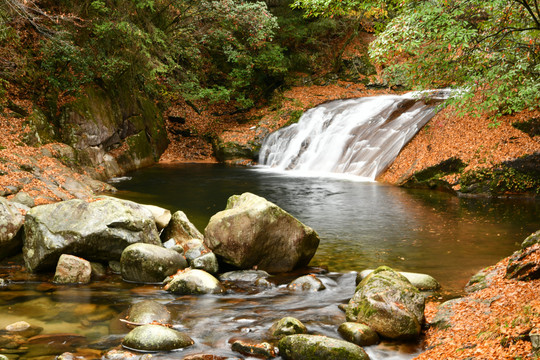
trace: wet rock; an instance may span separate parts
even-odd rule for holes
[[[215,155],[218,161],[223,162],[235,160],[242,160],[247,159],[252,160],[256,159],[256,154],[258,154],[259,147],[251,144],[244,144],[237,142],[231,141],[227,142],[215,141],[212,143]]]
[[[28,358],[51,355],[58,355],[76,348],[85,344],[87,340],[84,336],[76,334],[56,333],[54,334],[44,334],[35,336],[27,340],[26,344],[28,347],[28,351],[25,356]]]
[[[157,245],[141,243],[137,243],[128,246],[122,253],[120,262],[121,268],[122,278],[127,281],[138,282],[162,282],[166,277],[171,275],[182,269],[187,268],[187,263],[184,257],[176,252]]]
[[[62,254],[59,259],[54,277],[52,282],[59,284],[88,284],[91,280],[91,275],[92,271],[90,263],[86,260],[72,255]]]
[[[434,291],[440,288],[438,281],[431,276],[426,274],[406,272],[397,272],[402,275],[414,286],[418,289],[422,291]],[[374,271],[371,269],[367,269],[357,274],[356,283],[357,285],[366,277]]]
[[[388,267],[380,267],[374,271],[359,284],[354,295],[349,302],[346,313],[347,321],[364,323],[373,329],[381,336],[392,339],[413,339],[419,336],[424,319],[424,309],[425,299],[413,285],[403,276]]]
[[[233,271],[224,273],[219,276],[221,281],[239,281],[244,282],[255,283],[257,280],[266,278],[270,276],[268,272],[261,270],[240,270],[238,271]]]
[[[540,278],[540,262],[537,260],[540,253],[540,244],[537,243],[526,248],[515,252],[510,258],[506,269],[506,273],[505,277],[508,279],[514,279],[524,281],[534,280]]]
[[[141,205],[143,206],[151,212],[154,219],[156,223],[156,225],[158,229],[159,230],[163,229],[167,227],[170,221],[172,216],[170,211],[166,209],[156,206],[152,205],[148,205],[144,204],[146,205]]]
[[[379,337],[377,333],[367,325],[354,322],[347,322],[340,325],[338,329],[339,334],[346,340],[350,342],[354,343],[360,346],[370,346],[379,343]]]
[[[0,360],[9,360],[9,358],[7,356],[0,354]]]
[[[121,265],[120,261],[109,261],[108,266],[112,273],[117,274],[121,274]]]
[[[21,346],[25,344],[26,340],[26,338],[18,335],[0,335],[0,349],[7,349],[11,350],[20,348]]]
[[[170,239],[163,243],[163,247],[167,248],[168,249],[173,250],[177,252],[182,255],[184,255],[185,251],[183,247],[180,245],[175,243],[177,242],[173,239]]]
[[[285,336],[297,334],[306,334],[307,330],[306,326],[299,320],[293,317],[285,317],[281,319],[273,323],[273,324],[269,331],[270,331],[271,336],[275,338],[280,339]]]
[[[191,260],[190,264],[191,268],[196,269],[200,269],[205,271],[211,274],[216,274],[219,270],[219,265],[218,260],[216,256],[212,251],[207,253],[203,254],[198,257]]]
[[[130,351],[122,349],[114,349],[106,352],[101,358],[101,360],[149,360],[154,357],[150,354],[140,355]]]
[[[15,254],[22,248],[23,243],[22,228],[24,221],[24,217],[17,207],[5,198],[0,197],[0,260]]]
[[[253,344],[243,341],[238,340],[233,342],[231,347],[233,351],[238,352],[244,355],[267,359],[276,357],[276,353],[273,346],[270,344],[265,342],[261,343]]]
[[[142,351],[168,351],[188,347],[194,344],[194,342],[188,335],[167,327],[159,325],[142,325],[134,329],[126,335],[122,342],[122,346],[131,350]]]
[[[324,285],[321,280],[310,274],[308,275],[302,276],[292,281],[287,287],[289,290],[298,291],[320,291],[326,289]]]
[[[165,238],[169,239],[173,238],[177,244],[182,245],[192,239],[199,239],[202,241],[204,237],[199,231],[189,220],[185,214],[181,211],[176,211],[172,216],[169,225],[165,229]]]
[[[29,211],[24,225],[26,236],[23,252],[25,263],[28,269],[33,272],[47,269],[54,266],[62,253],[81,256],[94,261],[102,261],[119,260],[123,249],[133,243],[141,242],[159,245],[161,244],[155,223],[149,211],[140,205],[133,202],[106,197],[102,197],[90,202],[79,200],[72,200],[48,205],[36,206]]]
[[[282,357],[287,360],[312,360],[316,359],[335,360],[369,360],[368,356],[363,349],[359,346],[346,341],[318,335],[306,335],[293,335],[287,336],[279,341],[279,352]]]
[[[0,288],[6,287],[8,285],[8,281],[2,278],[0,278]]]
[[[91,275],[92,279],[98,279],[103,278],[106,274],[106,269],[104,265],[100,263],[94,262],[92,262],[90,263],[91,267]]]
[[[241,269],[250,269],[256,266],[258,269],[270,272],[287,272],[297,267],[306,266],[314,255],[319,243],[319,238],[316,232],[302,223],[274,204],[263,198],[250,193],[245,193],[240,196],[236,195],[229,198],[226,209],[212,216],[205,230],[205,244],[221,259],[225,262]]]
[[[497,270],[493,267],[488,267],[481,270],[470,278],[464,289],[468,293],[475,292],[486,288],[490,286],[493,280],[497,273]]]
[[[80,349],[82,350],[78,350],[75,352],[67,352],[63,353],[56,358],[55,360],[76,360],[95,359],[99,359],[101,355],[101,351],[92,349]]]
[[[127,313],[126,319],[129,324],[140,326],[139,325],[149,324],[155,322],[162,324],[169,324],[171,321],[171,317],[170,313],[166,307],[162,304],[156,301],[152,300],[144,300],[135,304],[130,307]]]
[[[211,252],[203,243],[198,240],[193,239],[183,245],[187,247],[187,248],[184,255],[189,263],[191,263],[194,259],[199,257],[207,253]]]
[[[165,287],[166,290],[176,294],[215,294],[224,292],[224,288],[216,278],[210,274],[202,270],[196,269],[189,269],[189,268],[184,271],[180,272],[172,277]]]
[[[240,358],[232,357],[221,356],[210,354],[194,354],[186,356],[182,359],[185,360],[241,360]]]
[[[524,249],[533,245],[536,244],[540,243],[540,230],[530,235],[522,242],[521,247],[523,249]]]

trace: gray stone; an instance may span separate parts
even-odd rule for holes
[[[313,275],[308,275],[302,276],[292,281],[287,287],[289,290],[300,291],[320,291],[326,289],[322,281]]]
[[[152,283],[161,282],[167,277],[187,267],[187,263],[184,257],[175,251],[157,245],[141,243],[137,243],[127,246],[122,253],[120,262],[121,268],[122,278],[127,281]]]
[[[269,331],[271,335],[275,338],[280,339],[285,336],[297,334],[306,334],[307,330],[306,326],[299,320],[293,317],[285,317],[281,319],[273,323],[273,324]]]
[[[152,300],[143,300],[131,306],[128,311],[126,317],[127,323],[138,326],[155,322],[162,324],[170,324],[171,320],[171,315],[166,306],[156,301]]]
[[[106,197],[101,197],[89,202],[81,200],[72,200],[53,204],[34,207],[28,212],[24,226],[26,235],[25,243],[23,249],[24,260],[28,269],[33,272],[52,268],[62,253],[82,256],[93,261],[102,261],[119,260],[123,249],[131,244],[141,242],[159,245],[161,244],[155,223],[149,211],[134,202]]]
[[[364,323],[373,329],[381,336],[392,339],[413,339],[419,336],[424,319],[424,309],[425,299],[415,287],[403,276],[388,267],[380,267],[363,280],[358,286],[354,295],[349,302],[346,313],[347,321]]]
[[[470,278],[464,289],[468,293],[475,292],[486,288],[490,286],[493,280],[497,273],[496,267],[488,267],[481,270]]]
[[[90,262],[92,274],[91,275],[93,279],[97,279],[102,278],[106,275],[106,269],[104,265],[100,263],[94,262]]]
[[[190,261],[191,268],[196,269],[200,269],[205,271],[211,274],[216,274],[219,270],[219,264],[216,255],[212,252],[208,252]]]
[[[319,237],[315,231],[302,223],[276,205],[263,198],[250,193],[245,193],[240,196],[236,195],[229,198],[226,209],[212,216],[205,230],[205,244],[220,258],[227,263],[241,269],[250,269],[254,267],[271,273],[288,272],[295,268],[307,265],[315,253],[319,243]]]
[[[59,284],[86,284],[90,282],[92,270],[90,263],[86,260],[76,256],[66,254],[62,254],[59,259],[54,277],[52,282]]]
[[[144,351],[169,351],[188,347],[194,344],[194,341],[187,335],[176,330],[160,325],[142,325],[134,329],[126,335],[122,342],[122,346],[131,350]]]
[[[166,239],[174,239],[178,245],[182,245],[192,239],[198,239],[202,241],[204,237],[200,232],[189,220],[185,214],[181,211],[176,211],[172,216],[168,226],[164,230]]]
[[[6,257],[16,254],[22,248],[23,240],[22,228],[24,221],[24,217],[20,211],[11,202],[0,196],[0,260]]]
[[[346,341],[318,335],[308,335],[302,334],[300,335],[292,335],[284,337],[279,342],[279,351],[281,356],[286,360],[313,360],[317,359],[332,360],[369,360],[368,356],[363,349],[359,346]]]
[[[173,276],[167,284],[166,283],[165,289],[173,293],[186,295],[193,294],[215,294],[224,292],[224,288],[217,279],[210,274],[202,270],[196,269],[189,269],[189,268]]]
[[[163,229],[167,227],[170,221],[172,216],[170,211],[166,209],[157,206],[151,205],[141,205],[143,206],[151,212],[154,219],[156,223],[156,225],[158,229],[159,230]]]
[[[35,204],[34,200],[30,195],[25,192],[21,191],[16,194],[10,201],[15,202],[23,205],[29,208],[31,208],[35,206]]]
[[[262,270],[241,270],[237,271],[233,271],[224,273],[219,276],[221,281],[235,281],[248,282],[253,283],[260,279],[263,279],[268,277],[271,275],[267,272]]]
[[[39,334],[43,331],[43,328],[38,326],[32,325],[24,321],[20,321],[10,324],[5,327],[3,332],[7,332],[7,334],[12,335],[20,336],[25,338],[29,338]]]
[[[440,288],[438,281],[431,276],[426,274],[406,272],[399,272],[399,274],[403,275],[411,284],[417,288],[422,291],[434,291]],[[373,272],[373,269],[367,269],[357,274],[356,284],[358,285],[363,279]]]
[[[367,325],[354,322],[345,322],[339,326],[338,331],[341,336],[346,340],[350,342],[354,343],[360,346],[369,346],[377,344],[379,341],[379,337],[377,333]]]
[[[252,356],[258,358],[262,358],[267,359],[277,357],[273,346],[266,342],[253,344],[245,341],[237,340],[232,343],[231,348],[234,351],[248,356]]]
[[[449,300],[439,305],[437,309],[437,312],[429,324],[431,327],[435,327],[441,329],[446,329],[452,327],[453,325],[451,321],[452,317],[454,316],[453,305],[463,302],[471,301],[467,299],[458,298],[456,299]]]

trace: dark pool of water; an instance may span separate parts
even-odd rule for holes
[[[202,231],[211,215],[223,209],[229,196],[249,191],[269,199],[315,229],[321,235],[321,244],[311,266],[326,266],[331,272],[319,276],[328,289],[317,293],[290,293],[285,285],[298,274],[271,279],[277,286],[271,289],[230,288],[224,296],[177,296],[162,290],[160,286],[124,283],[118,275],[110,274],[105,278],[84,286],[58,286],[51,284],[52,274],[30,275],[21,270],[20,260],[0,262],[0,278],[10,279],[10,285],[0,289],[0,327],[22,320],[44,328],[44,337],[19,349],[19,359],[51,359],[65,351],[86,351],[99,357],[101,352],[117,346],[128,331],[119,320],[130,305],[145,299],[152,299],[167,305],[173,316],[174,327],[189,334],[195,341],[195,346],[182,351],[154,354],[156,359],[181,359],[188,354],[205,353],[249,359],[231,351],[230,342],[235,339],[265,341],[272,322],[284,316],[295,316],[306,324],[310,332],[339,338],[337,328],[346,318],[336,305],[346,302],[354,292],[355,271],[385,264],[401,270],[423,272],[433,275],[441,282],[447,296],[457,296],[470,276],[481,268],[492,264],[514,251],[525,236],[540,228],[539,202],[534,200],[489,200],[459,199],[448,194],[426,191],[413,191],[372,183],[364,183],[333,179],[291,177],[245,168],[196,164],[171,166],[158,166],[133,173],[131,179],[118,183],[119,197],[184,211],[195,225]],[[385,343],[365,349],[373,360],[409,360],[422,350],[419,344]]]

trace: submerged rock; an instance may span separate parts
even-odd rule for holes
[[[0,197],[0,260],[6,257],[16,254],[23,247],[22,230],[21,232],[24,221],[24,217],[17,207],[5,198]]]
[[[287,287],[288,289],[296,291],[320,291],[326,289],[326,288],[320,279],[316,278],[315,275],[306,275],[298,278],[292,281]]]
[[[424,309],[425,299],[413,285],[403,276],[388,267],[380,267],[363,280],[358,286],[356,292],[349,302],[346,313],[347,321],[365,323],[383,337],[394,339],[412,339],[419,336],[424,319]]]
[[[316,360],[320,359],[329,360],[369,360],[369,357],[361,347],[346,341],[318,335],[291,335],[285,337],[279,341],[279,351],[281,356],[287,360]]]
[[[162,282],[166,277],[171,275],[182,269],[187,268],[187,263],[184,257],[177,252],[157,245],[141,243],[138,243],[127,246],[122,253],[120,262],[122,277],[125,280],[135,282]]]
[[[243,341],[237,340],[232,343],[231,349],[244,355],[267,359],[276,357],[276,353],[273,346],[266,342],[254,344]]]
[[[52,282],[59,284],[86,284],[90,282],[92,270],[90,263],[86,260],[72,255],[62,254],[59,259],[54,277]]]
[[[174,239],[177,244],[182,245],[192,239],[198,239],[202,241],[204,237],[196,227],[190,222],[185,213],[181,211],[176,211],[172,216],[168,226],[165,229],[165,239]]]
[[[424,291],[434,291],[440,288],[440,285],[436,279],[431,276],[426,274],[406,272],[397,272],[402,275],[414,286],[418,289]],[[365,270],[357,274],[356,284],[358,285],[361,281],[375,270],[369,269]]]
[[[4,328],[2,332],[6,332],[7,334],[12,335],[20,336],[25,338],[29,338],[39,334],[43,331],[44,328],[29,324],[25,321],[19,321],[8,325]]]
[[[160,325],[142,325],[134,329],[123,339],[122,344],[126,349],[141,351],[168,351],[188,347],[194,344],[194,341],[187,335],[176,330]]]
[[[221,274],[218,278],[222,281],[236,281],[254,283],[260,279],[264,279],[271,276],[268,272],[261,270],[241,270],[237,271],[232,271]]]
[[[54,266],[61,254],[68,254],[81,256],[93,261],[102,261],[119,260],[122,252],[128,245],[139,242],[161,245],[161,243],[154,220],[148,210],[136,203],[107,197],[102,197],[90,202],[79,200],[71,200],[48,205],[36,206],[27,213],[24,227],[26,235],[23,251],[24,258],[27,268],[33,272],[47,269]]]
[[[141,325],[148,324],[156,322],[162,324],[169,324],[171,321],[171,315],[166,306],[156,301],[152,300],[144,300],[135,304],[130,307],[127,313],[126,319],[128,324],[135,325]]]
[[[191,294],[215,294],[224,292],[224,288],[216,278],[210,274],[202,270],[196,269],[189,269],[189,268],[173,276],[165,287],[165,289],[173,293],[186,295]]]
[[[341,336],[346,340],[350,342],[354,343],[360,346],[370,346],[379,343],[379,337],[377,333],[367,325],[354,322],[345,322],[339,326],[338,331]]]
[[[271,332],[272,337],[280,339],[285,336],[297,334],[306,334],[307,330],[306,326],[299,320],[293,317],[285,317],[273,323],[269,331]]]
[[[263,198],[250,193],[229,197],[226,209],[212,216],[205,230],[205,244],[225,262],[238,268],[245,269],[258,268],[272,273],[287,272],[297,267],[306,266],[314,255],[319,243],[319,237],[315,231],[302,223],[276,205]]]

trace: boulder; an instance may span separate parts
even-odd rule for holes
[[[262,358],[267,359],[276,357],[276,353],[273,346],[267,342],[259,343],[253,343],[237,340],[232,343],[231,348],[234,351],[252,357]]]
[[[346,341],[319,335],[310,335],[301,334],[297,335],[290,335],[285,337],[280,340],[278,345],[280,354],[285,360],[313,360],[317,359],[332,360],[369,360],[369,357],[361,347]]]
[[[194,341],[187,335],[176,330],[160,325],[152,325],[148,324],[137,327],[127,334],[122,342],[122,346],[128,349],[145,352],[158,351],[169,351],[188,347],[194,344]]]
[[[20,211],[11,202],[0,196],[0,260],[4,258],[15,254],[20,251],[23,245],[23,238],[21,228],[24,222],[24,217]]]
[[[185,214],[181,211],[176,211],[172,216],[168,226],[165,229],[165,239],[174,239],[178,245],[182,245],[192,239],[198,239],[202,241],[204,237],[199,231],[189,220]]]
[[[360,346],[369,346],[377,344],[379,341],[379,337],[377,333],[367,325],[354,322],[345,322],[339,326],[338,331],[341,336],[346,340],[350,342],[354,343]]]
[[[530,235],[522,242],[521,247],[523,249],[524,249],[538,243],[540,243],[540,230],[539,230],[534,233]]]
[[[127,313],[126,319],[128,324],[139,326],[140,325],[150,324],[156,322],[162,324],[170,324],[171,320],[171,315],[166,306],[156,301],[152,300],[144,300],[132,305],[129,309]]]
[[[470,293],[484,289],[490,286],[493,280],[497,274],[497,270],[494,266],[490,266],[481,270],[470,278],[464,289],[468,293]]]
[[[309,275],[302,276],[292,281],[287,287],[289,290],[300,291],[320,291],[326,289],[325,285],[323,284],[321,280],[311,274]]]
[[[218,278],[222,281],[235,281],[255,283],[258,279],[265,279],[271,275],[265,271],[259,270],[241,270],[239,271],[232,271],[221,274]]]
[[[160,240],[155,223],[150,212],[140,205],[133,202],[108,197],[96,198],[89,202],[77,199],[47,205],[37,206],[33,208],[27,213],[24,227],[26,236],[23,249],[24,260],[28,269],[33,272],[48,269],[54,266],[61,254],[70,254],[80,256],[93,261],[102,261],[119,260],[122,252],[128,245],[140,242],[161,245]]]
[[[207,253],[203,254],[198,257],[194,258],[190,263],[191,268],[196,269],[200,269],[205,271],[211,274],[216,274],[219,270],[219,264],[216,256],[212,251]]]
[[[168,210],[157,206],[151,205],[141,205],[143,206],[150,211],[156,223],[158,230],[164,229],[169,223],[171,219],[171,212]]]
[[[138,243],[127,246],[122,253],[120,261],[122,278],[127,281],[136,282],[145,282],[150,283],[161,282],[167,277],[187,267],[187,263],[184,257],[177,252],[157,245],[142,243]]]
[[[259,196],[249,193],[245,193],[240,196],[236,195],[229,198],[226,209],[212,216],[205,230],[205,244],[220,258],[227,263],[241,269],[250,269],[254,267],[271,273],[288,272],[295,268],[307,265],[315,253],[319,243],[319,237],[315,231],[302,223],[276,205]]]
[[[72,255],[62,254],[59,259],[54,277],[52,282],[59,284],[76,284],[74,283],[86,284],[90,282],[92,270],[90,263],[86,260]]]
[[[540,244],[538,243],[515,252],[510,258],[507,265],[505,278],[525,281],[540,279],[540,263],[538,260],[540,253]]]
[[[359,284],[354,295],[349,302],[346,312],[347,321],[364,323],[373,329],[381,336],[392,339],[413,339],[419,336],[424,319],[424,311],[425,299],[415,287],[403,276],[388,267],[380,267],[374,271]]]
[[[165,289],[173,293],[185,295],[196,294],[215,294],[224,292],[224,288],[216,278],[210,274],[202,270],[196,269],[188,269],[181,271],[167,280],[168,282],[165,287]]]
[[[285,336],[297,334],[306,334],[307,330],[306,326],[299,320],[293,317],[285,317],[281,319],[273,323],[273,324],[269,331],[272,337],[279,339],[283,338]]]
[[[406,272],[399,272],[399,274],[403,275],[410,283],[418,289],[422,291],[434,291],[440,288],[440,285],[436,279],[431,276],[426,274]],[[374,271],[372,269],[364,270],[357,274],[356,283],[357,285],[366,277]]]

